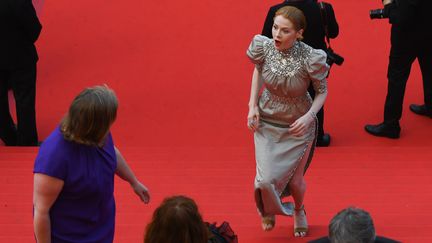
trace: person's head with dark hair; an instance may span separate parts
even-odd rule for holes
[[[374,242],[376,235],[373,221],[369,213],[359,208],[349,207],[339,212],[331,221],[329,227],[329,238],[332,243],[370,243]]]
[[[185,196],[173,196],[165,199],[159,207],[153,213],[152,221],[147,225],[145,234],[144,243],[206,243],[208,239],[208,230],[203,221],[196,204],[192,199]]]
[[[81,144],[96,146],[102,146],[103,141],[116,117],[118,105],[117,98],[113,90],[110,89],[106,86],[94,86],[96,87],[87,88],[82,91],[75,98],[70,106],[69,111],[63,119],[60,126],[65,139]]]

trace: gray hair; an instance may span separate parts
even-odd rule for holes
[[[359,208],[349,207],[339,212],[331,221],[329,227],[329,236],[331,243],[370,243],[374,242],[376,236],[373,221],[369,213]]]

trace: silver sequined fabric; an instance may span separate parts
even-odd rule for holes
[[[246,53],[250,59],[257,67],[264,81],[265,87],[265,91],[262,95],[259,101],[259,105],[261,116],[264,120],[274,123],[285,125],[289,125],[309,110],[312,102],[307,90],[311,82],[317,94],[327,92],[327,83],[326,78],[329,68],[326,62],[326,55],[324,51],[314,49],[302,42],[298,41],[289,49],[285,51],[280,51],[275,48],[273,40],[261,35],[257,35],[253,39]]]
[[[312,100],[307,90],[311,82],[317,93],[323,93],[327,91],[327,85],[326,78],[329,67],[326,63],[326,53],[320,50],[316,50],[301,42],[296,42],[294,46],[285,52],[281,52],[275,48],[273,40],[257,34],[253,39],[247,51],[247,55],[256,66],[264,82],[265,88],[259,99],[260,122],[258,128],[254,133],[256,166],[255,187],[255,195],[258,210],[262,216],[278,214],[286,215],[279,198],[290,194],[288,184],[300,164],[310,162],[313,155],[314,142],[316,135],[316,122],[310,125],[305,134],[299,137],[290,134],[289,127],[294,121],[310,110]]]
[[[273,41],[268,40],[264,42],[264,50],[266,53],[266,58],[265,63],[272,72],[277,75],[283,77],[292,77],[305,65],[308,58],[312,52],[312,48],[303,48],[300,42],[295,42],[294,46],[285,52],[277,50],[274,46]]]

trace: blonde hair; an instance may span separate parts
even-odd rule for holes
[[[65,139],[71,141],[81,144],[95,146],[103,146],[103,140],[108,132],[112,124],[116,119],[118,104],[117,98],[113,90],[110,89],[106,86],[96,86],[85,89],[78,94],[72,102],[68,112],[61,122],[60,128]]]
[[[305,31],[307,26],[306,19],[302,11],[299,9],[295,7],[291,6],[286,6],[277,10],[275,14],[275,17],[280,15],[281,16],[291,21],[293,24],[296,31],[302,30]],[[298,39],[302,40],[304,36],[302,36]]]

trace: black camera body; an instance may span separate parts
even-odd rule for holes
[[[372,9],[374,10],[370,10],[369,14],[371,19],[380,19],[387,18],[389,17],[384,9]]]
[[[389,8],[397,7],[398,3],[398,1],[397,0],[393,0],[388,4],[384,5],[384,8],[380,9],[374,9],[369,11],[369,15],[371,19],[380,19],[389,18],[389,11],[388,13]]]
[[[332,66],[334,64],[341,66],[343,64],[344,60],[344,58],[338,54],[334,52],[331,48],[326,49],[327,57],[326,63],[330,66]]]

